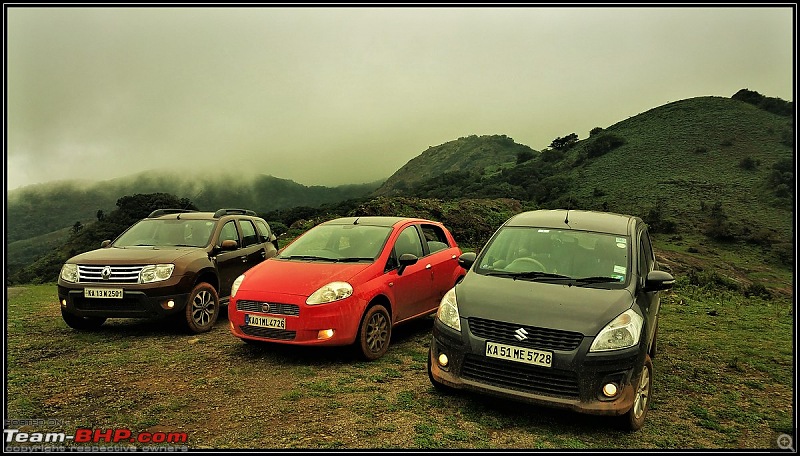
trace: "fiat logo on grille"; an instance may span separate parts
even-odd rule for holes
[[[515,331],[515,336],[514,336],[518,341],[522,341],[526,339],[527,339],[527,330],[526,332],[524,328],[519,328],[519,329]]]
[[[271,312],[270,311],[270,304],[268,303],[263,303],[262,302],[261,307],[262,312],[267,313]]]
[[[104,280],[109,280],[111,275],[112,271],[110,266],[107,266],[102,269],[101,274],[101,278]]]

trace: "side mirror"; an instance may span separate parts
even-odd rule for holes
[[[223,240],[221,244],[220,249],[224,251],[232,250],[236,250],[238,247],[238,242],[234,240]]]
[[[105,240],[101,242],[100,247],[102,248],[106,248],[110,246],[111,244],[111,240]]]
[[[652,292],[664,290],[672,288],[675,282],[674,276],[664,271],[654,270],[647,275],[643,289],[644,292]]]
[[[468,252],[464,253],[458,257],[458,264],[463,268],[467,270],[471,268],[475,261],[477,256],[476,252]]]
[[[402,275],[403,272],[406,267],[414,264],[418,261],[418,257],[410,253],[406,253],[401,255],[398,260],[400,265],[398,269],[398,275]]]

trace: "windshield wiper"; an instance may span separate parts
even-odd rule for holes
[[[336,260],[339,262],[353,262],[370,261],[370,262],[374,261],[374,257],[343,257],[345,258],[340,258]]]
[[[322,257],[311,255],[292,255],[288,256],[282,256],[278,258],[285,259],[296,259],[312,261],[331,261],[336,262],[340,260],[333,258]]]
[[[577,278],[573,279],[578,283],[588,283],[586,284],[595,283],[618,283],[622,282],[618,278],[606,276],[593,276],[591,277]]]
[[[485,275],[496,276],[501,276],[510,277],[514,279],[530,279],[537,280],[535,279],[558,280],[572,280],[572,278],[564,275],[550,273],[538,271],[516,272],[506,272],[497,271],[493,272],[489,272]]]

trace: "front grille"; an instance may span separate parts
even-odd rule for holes
[[[78,265],[79,282],[84,283],[138,283],[139,275],[144,266],[112,266]],[[103,279],[103,270],[109,267],[110,273],[107,278]]]
[[[279,329],[264,328],[244,325],[238,326],[244,334],[256,337],[279,340],[295,340],[296,331],[291,331]]]
[[[572,372],[529,365],[516,362],[497,360],[490,358],[467,354],[462,369],[462,377],[468,379],[495,386],[530,393],[567,398],[579,398],[579,388],[576,374]]]
[[[477,337],[494,341],[511,344],[517,346],[550,350],[571,351],[577,348],[584,338],[581,333],[535,327],[472,317],[468,319],[470,331]],[[521,327],[526,333],[526,339],[520,341],[515,337],[516,333]]]
[[[236,304],[236,309],[243,312],[275,314],[280,315],[299,316],[299,312],[300,310],[298,305],[291,304],[271,303],[267,303],[259,301],[243,300],[239,300]],[[262,308],[264,304],[269,304],[269,312],[264,312]]]

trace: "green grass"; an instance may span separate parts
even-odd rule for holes
[[[735,291],[694,287],[680,279],[675,289],[663,297],[659,333],[659,352],[654,359],[654,387],[651,410],[644,428],[632,435],[617,428],[612,419],[524,405],[471,394],[440,394],[430,385],[425,368],[431,325],[430,320],[397,327],[387,356],[373,362],[358,361],[347,349],[300,349],[288,346],[244,344],[230,334],[224,317],[211,332],[192,337],[166,324],[134,320],[110,320],[96,333],[82,333],[69,329],[60,319],[54,283],[7,289],[7,419],[58,419],[63,425],[31,431],[72,433],[78,427],[102,428],[121,427],[136,432],[188,432],[190,448],[249,449],[541,449],[592,450],[615,449],[774,449],[777,436],[794,430],[793,317],[785,301],[748,299]]]

